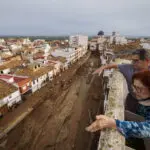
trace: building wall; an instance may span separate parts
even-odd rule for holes
[[[96,51],[97,49],[97,43],[93,42],[91,42],[90,45],[90,50],[92,51]]]
[[[31,82],[28,82],[23,85],[19,87],[20,93],[23,94],[30,90],[31,86]]]
[[[37,79],[34,79],[31,84],[32,92],[33,93],[38,90],[38,83]]]
[[[21,96],[19,90],[15,92],[10,95],[8,101],[8,107],[11,107],[12,105],[21,101]]]
[[[110,36],[109,41],[110,44],[113,44],[114,43],[118,45],[118,44],[122,44],[121,45],[127,44],[127,39],[125,37],[117,35],[113,35],[115,36]]]
[[[54,68],[55,66],[56,73],[59,73],[60,71],[61,65],[62,64],[59,63],[55,64]]]
[[[45,85],[46,80],[48,76],[46,73],[45,75],[38,77],[38,89],[39,89]]]
[[[50,81],[52,81],[54,76],[54,70],[52,70],[48,72],[48,77]]]
[[[15,91],[15,92],[11,94],[6,97],[4,97],[4,98],[0,100],[0,107],[1,107],[6,104],[7,104],[7,107],[11,107],[12,105],[17,103],[21,101],[22,100],[21,97],[19,90]]]
[[[0,44],[4,44],[5,42],[5,40],[4,39],[0,39]]]
[[[8,69],[0,70],[0,74],[9,74],[10,72],[10,68],[6,68]]]
[[[31,85],[32,93],[36,92],[38,90],[46,84],[47,80],[47,78],[50,80],[52,80],[54,75],[54,70],[49,71],[46,75],[45,73],[44,75],[37,78],[33,80],[32,79]]]
[[[70,46],[74,47],[83,46],[87,47],[88,45],[88,36],[80,35],[76,35],[74,36],[70,36],[69,38],[69,42]]]
[[[142,43],[141,46],[145,49],[149,49],[150,51],[150,43]]]
[[[106,38],[102,36],[100,36],[99,38],[98,36],[97,43],[100,44],[101,44],[105,42],[106,40]]]

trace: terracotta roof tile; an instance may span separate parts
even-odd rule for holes
[[[1,99],[9,95],[17,90],[17,88],[16,87],[1,80],[0,81],[0,99]]]
[[[13,60],[11,61],[7,61],[3,63],[5,64],[1,65],[0,66],[0,70],[3,70],[8,68],[12,69],[10,68],[14,68],[21,65],[23,62],[22,60]]]
[[[16,75],[22,75],[30,77],[33,79],[35,79],[45,74],[54,69],[55,68],[51,66],[47,66],[45,67],[41,67],[36,70],[34,70],[31,68],[27,67],[19,70],[20,71],[15,72]]]

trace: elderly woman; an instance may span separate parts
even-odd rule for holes
[[[100,115],[96,116],[96,120],[89,126],[85,129],[90,132],[94,132],[98,130],[101,130],[105,128],[114,128],[118,130],[118,132],[119,132],[127,138],[129,137],[144,138],[150,138],[150,71],[145,71],[143,72],[139,72],[134,74],[132,78],[132,84],[133,90],[135,95],[138,100],[138,106],[137,113],[145,118],[145,120],[141,122],[133,121],[123,121],[116,119],[110,118],[104,115]]]

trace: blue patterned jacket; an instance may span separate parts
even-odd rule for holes
[[[119,132],[127,138],[129,137],[144,138],[150,138],[150,106],[145,106],[140,104],[138,105],[137,114],[138,114],[144,117],[145,119],[145,121],[143,122],[126,121],[121,121],[116,119],[116,123],[117,129]]]

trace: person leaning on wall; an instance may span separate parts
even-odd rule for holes
[[[114,128],[124,136],[127,138],[131,137],[138,138],[143,138],[145,144],[146,150],[149,150],[150,144],[150,100],[150,72],[148,69],[147,71],[143,71],[135,73],[132,78],[132,87],[133,93],[136,98],[138,101],[138,107],[135,115],[134,113],[131,121],[124,121],[108,117],[104,115],[100,115],[96,116],[96,119],[90,126],[86,127],[86,131],[90,132],[94,132],[98,130],[101,130],[107,128]]]
[[[137,101],[133,93],[132,86],[131,88],[132,77],[134,73],[145,70],[150,70],[150,65],[147,51],[144,49],[136,49],[132,54],[132,63],[130,64],[109,64],[102,66],[93,72],[93,74],[97,74],[101,75],[102,72],[106,69],[113,69],[111,68],[118,69],[122,73],[125,78],[127,82],[129,93],[127,97],[126,103],[125,105],[125,109],[135,113],[137,104]]]

